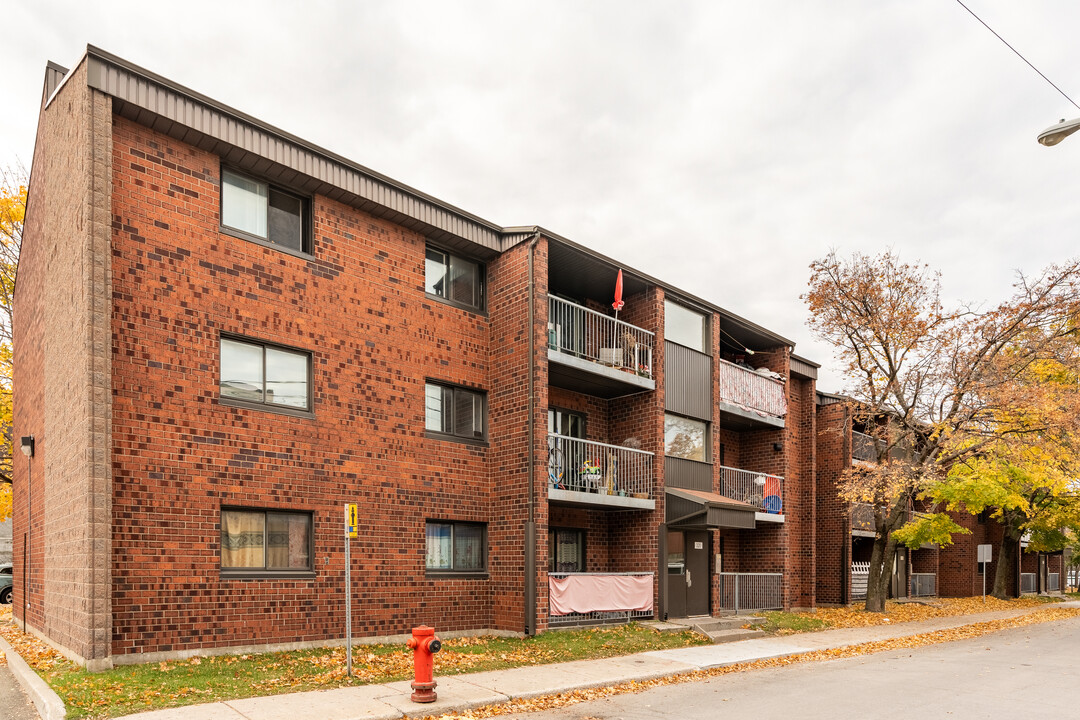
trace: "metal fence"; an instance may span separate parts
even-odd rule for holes
[[[936,574],[932,573],[913,573],[910,575],[909,590],[910,597],[928,597],[936,595]]]
[[[734,612],[782,609],[782,573],[738,573],[722,572],[717,574],[719,582],[719,597],[720,609]]]
[[[549,628],[625,623],[633,621],[654,619],[654,610],[604,610],[606,611],[576,612],[561,615],[549,615]],[[588,576],[608,576],[612,575],[631,576],[646,576],[655,577],[655,573],[647,572],[627,572],[625,573],[549,573],[549,578],[564,578],[569,575]]]
[[[850,596],[852,600],[865,600],[867,596],[869,569],[869,562],[851,562],[851,592]]]
[[[868,462],[877,462],[878,458],[878,454],[875,448],[874,439],[872,436],[856,431],[852,431],[852,458]]]
[[[721,359],[718,364],[719,378],[719,398],[723,401],[765,416],[784,417],[787,411],[785,386],[783,382]]]
[[[620,368],[647,378],[653,378],[652,360],[654,341],[654,333],[574,303],[549,295],[548,346],[552,349],[608,366]]]
[[[654,453],[646,451],[549,433],[548,438],[549,451],[548,460],[549,486],[553,488],[603,494],[616,494],[649,499],[652,494],[654,474]]]
[[[1048,573],[1047,580],[1047,592],[1060,592],[1060,577],[1059,573]]]
[[[783,478],[779,476],[729,467],[720,466],[720,494],[749,504],[761,509],[765,512],[779,514],[783,513]]]
[[[1033,593],[1037,592],[1036,573],[1021,573],[1021,593]]]

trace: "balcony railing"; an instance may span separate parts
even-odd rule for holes
[[[851,522],[853,531],[859,531],[876,532],[876,526],[874,506],[869,503],[853,503],[851,507]]]
[[[867,462],[875,463],[878,459],[878,453],[875,447],[875,442],[872,436],[856,431],[852,431],[852,458]]]
[[[654,333],[574,303],[549,295],[548,338],[548,348],[607,366],[622,369],[649,379],[653,378],[653,359]]]
[[[719,603],[721,609],[737,613],[744,611],[777,610],[782,608],[782,573],[738,573],[722,572],[717,574],[719,585]]]
[[[1020,589],[1021,593],[1033,593],[1037,592],[1036,573],[1021,573],[1021,587]]]
[[[720,471],[720,494],[751,505],[767,513],[783,514],[783,478],[775,475],[721,466]]]
[[[625,622],[633,620],[650,619],[654,616],[653,598],[654,588],[654,572],[630,572],[626,573],[549,573],[549,625],[554,627]]]
[[[743,410],[767,417],[780,418],[786,415],[787,407],[784,382],[721,359],[718,363],[719,377],[719,397],[721,401],[736,406]]]
[[[1060,592],[1060,573],[1048,573],[1047,578],[1047,592]]]
[[[587,493],[618,495],[647,499],[652,497],[654,453],[642,450],[553,434],[548,434],[548,479],[550,488]]]
[[[928,597],[936,595],[936,574],[932,573],[911,573],[909,584],[910,588],[909,592],[911,597]]]

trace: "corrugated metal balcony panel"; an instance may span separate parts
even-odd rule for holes
[[[708,421],[712,419],[712,357],[668,340],[664,342],[665,359],[665,410]]]
[[[713,465],[709,463],[704,463],[676,457],[665,457],[665,486],[673,488],[681,488],[711,492],[713,487]]]

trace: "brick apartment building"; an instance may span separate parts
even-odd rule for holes
[[[837,496],[837,487],[843,470],[854,465],[878,462],[872,436],[853,418],[845,397],[817,391],[817,492],[816,601],[821,604],[846,604],[865,599],[866,573],[875,535],[872,508],[865,504],[845,502]],[[928,544],[916,549],[898,548],[892,567],[890,597],[920,596],[969,597],[983,593],[983,565],[978,562],[978,545],[992,545],[992,561],[986,565],[986,593],[992,591],[1004,528],[986,512],[978,514],[951,512],[952,519],[971,533],[953,535],[953,544],[944,547]],[[1010,575],[1009,594],[1056,592],[1064,588],[1063,553],[1029,553],[1023,540],[1018,565]],[[911,514],[927,510],[923,505],[910,508]]]
[[[16,461],[14,530],[16,618],[91,669],[236,648],[299,647],[343,641],[344,502],[359,504],[360,534],[352,546],[353,633],[363,638],[394,637],[423,622],[446,634],[477,631],[523,633],[617,618],[698,615],[752,607],[815,606],[815,364],[792,354],[793,342],[712,304],[539,227],[501,228],[90,46],[72,70],[48,65],[34,155],[16,303],[15,435],[33,439],[33,455]],[[612,305],[620,269],[624,305],[616,318]]]

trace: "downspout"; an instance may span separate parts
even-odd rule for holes
[[[528,371],[527,390],[528,388],[527,448],[528,516],[525,528],[525,626],[524,631],[527,636],[536,635],[537,615],[536,601],[537,591],[536,575],[535,474],[535,341],[534,252],[540,238],[540,232],[536,230],[528,246],[528,360],[527,365]]]

